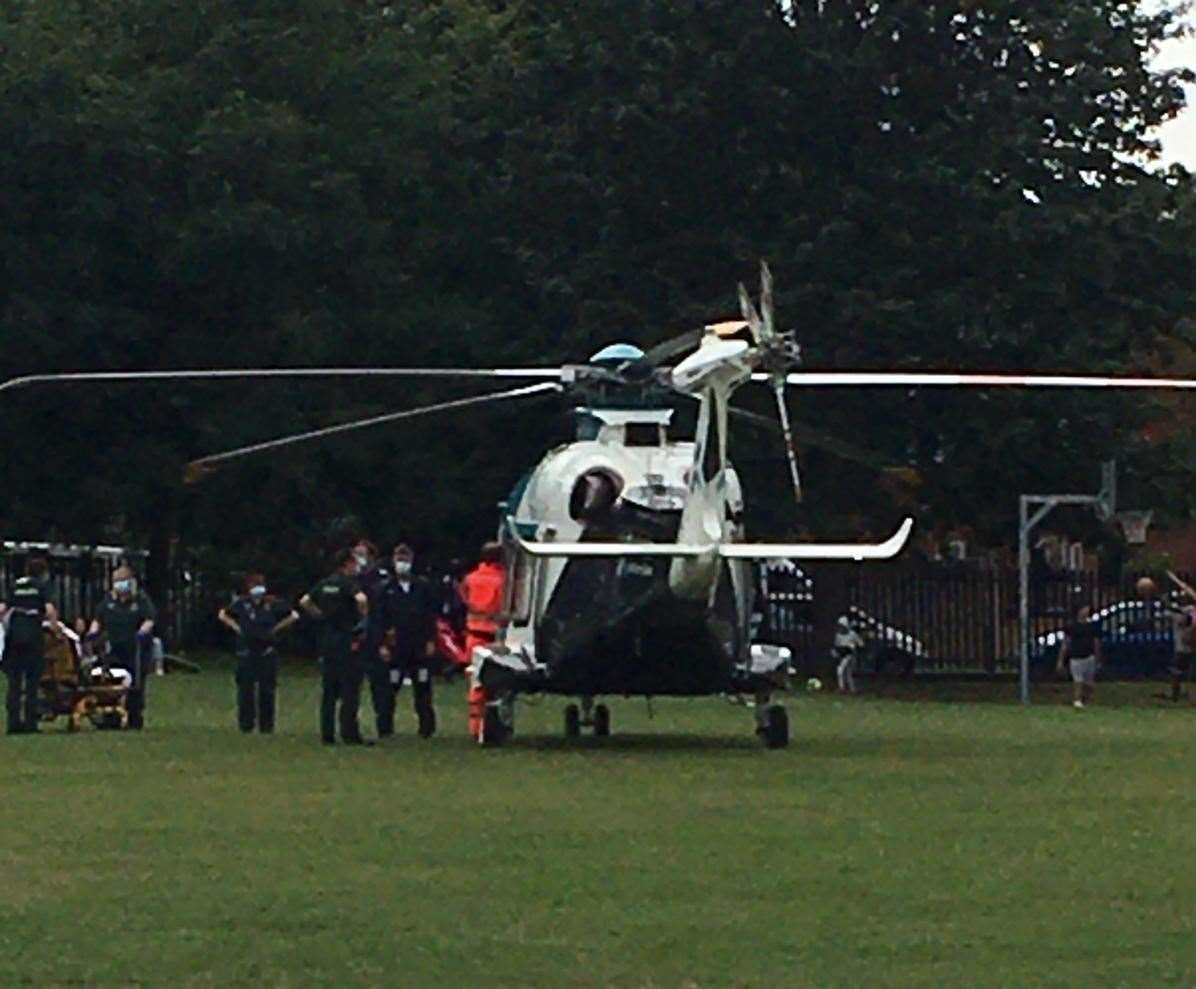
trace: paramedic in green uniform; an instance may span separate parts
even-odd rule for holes
[[[360,733],[358,713],[364,670],[360,655],[352,649],[354,629],[368,617],[368,599],[356,580],[358,565],[352,550],[346,549],[337,554],[335,572],[315,585],[298,603],[304,612],[319,622],[319,649],[322,674],[322,691],[320,711],[321,739],[326,744],[334,744],[339,702],[339,726],[342,742],[352,745],[374,744],[365,742]]]
[[[268,594],[265,576],[260,573],[251,573],[245,578],[244,593],[218,612],[219,621],[236,634],[236,650],[238,661],[236,671],[238,724],[242,732],[249,733],[256,727],[263,733],[273,733],[275,721],[278,658],[275,645],[278,635],[300,619],[297,612],[282,600]]]
[[[35,558],[29,561],[26,575],[16,581],[10,595],[3,661],[7,682],[7,734],[37,733],[39,719],[39,683],[44,665],[44,620],[57,621],[57,613],[52,599],[47,565],[45,559]]]
[[[124,667],[132,677],[132,684],[127,697],[128,729],[139,730],[144,727],[144,718],[146,683],[146,668],[151,653],[156,610],[152,601],[138,586],[131,569],[125,565],[114,570],[112,590],[100,606],[90,630],[93,636],[102,632],[106,634],[109,654],[106,665]]]

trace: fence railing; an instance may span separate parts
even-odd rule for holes
[[[122,564],[130,564],[135,572],[145,573],[145,551],[108,547],[65,547],[18,543],[0,544],[0,600],[8,599],[13,584],[25,571],[25,566],[31,555],[45,556],[49,563],[49,577],[62,619],[72,625],[79,619],[87,621],[94,617],[103,598],[110,592],[113,571]],[[207,592],[207,583],[202,574],[181,566],[170,569],[167,587],[154,589],[153,597],[159,612],[158,630],[170,648],[177,648],[203,636],[215,612]]]
[[[1014,673],[1020,666],[1018,574],[1015,568],[982,571],[865,571],[847,583],[847,615],[869,643],[864,664],[905,672],[965,672]],[[1134,574],[1118,582],[1104,582],[1090,572],[1057,572],[1032,576],[1030,598],[1032,652],[1040,637],[1070,626],[1080,605],[1089,605],[1106,635],[1125,634],[1125,615],[1142,617]],[[817,588],[814,580],[791,572],[765,574],[762,581],[763,636],[785,642],[809,662],[814,648],[813,605]],[[1155,635],[1166,634],[1164,612],[1156,607],[1148,613]],[[1160,588],[1164,600],[1175,598],[1170,588]]]

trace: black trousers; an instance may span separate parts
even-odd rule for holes
[[[411,679],[413,708],[417,717],[419,736],[426,738],[431,737],[436,732],[436,716],[433,701],[433,689],[431,672],[425,660],[421,658],[409,658],[405,661],[400,661],[399,668],[401,672],[399,683],[393,688],[396,696],[401,687],[403,678],[407,677]]]
[[[380,738],[393,736],[395,728],[396,687],[391,680],[392,666],[385,662],[376,654],[366,659],[366,674],[368,678],[373,709],[374,709],[377,733]]]
[[[321,738],[326,742],[334,742],[338,720],[342,741],[359,742],[361,738],[358,716],[361,689],[364,672],[361,660],[347,648],[328,652],[321,658],[322,678],[322,691],[320,713]]]
[[[278,665],[277,652],[272,648],[265,649],[250,647],[249,651],[239,653],[235,677],[237,689],[237,706],[238,724],[241,731],[249,733],[256,727],[263,733],[272,733],[275,723],[276,696]]]
[[[145,694],[145,679],[142,658],[143,651],[138,641],[132,642],[112,642],[107,664],[125,668],[132,676],[132,685],[127,694],[126,705],[129,729],[138,730],[144,728]]]
[[[40,715],[39,684],[44,665],[44,656],[39,645],[20,645],[9,642],[4,657],[4,665],[7,681],[6,711],[7,715],[7,731],[12,734],[37,730]]]

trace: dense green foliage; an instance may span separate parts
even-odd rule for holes
[[[560,738],[560,704],[520,707],[520,733],[510,749],[480,752],[464,739],[465,707],[459,689],[442,694],[443,738],[418,740],[405,703],[395,744],[371,750],[323,749],[315,732],[316,677],[284,671],[278,736],[241,736],[234,726],[232,674],[228,669],[153,680],[146,733],[0,738],[0,828],[5,889],[0,902],[0,983],[5,986],[178,987],[410,986],[589,987],[628,989],[828,987],[1188,986],[1196,959],[1193,873],[1186,865],[1196,804],[1187,759],[1193,711],[1143,708],[1152,685],[1098,687],[1097,705],[1079,714],[1066,705],[952,704],[797,698],[791,705],[795,740],[789,750],[766,752],[749,734],[750,712],[717,700],[660,702],[651,722],[642,701],[613,704],[615,737],[569,745]],[[1106,709],[1112,691],[1134,706]]]
[[[1145,171],[1146,131],[1182,105],[1178,77],[1146,71],[1149,45],[1173,29],[1172,14],[1142,14],[1134,3],[886,2],[599,0],[567,6],[492,0],[242,2],[234,0],[16,0],[0,17],[0,376],[59,369],[331,364],[541,364],[580,359],[612,338],[653,342],[700,319],[734,312],[733,289],[766,256],[775,267],[781,323],[798,327],[811,367],[1178,369],[1158,352],[1192,308],[1193,220],[1188,176]],[[273,436],[468,392],[466,387],[364,383],[351,385],[226,385],[46,388],[4,395],[5,460],[0,532],[21,537],[131,538],[162,547],[173,535],[224,560],[310,570],[338,520],[354,514],[379,538],[404,536],[445,554],[469,550],[494,527],[493,506],[542,449],[568,432],[542,405],[396,426],[230,470],[188,490],[178,482],[187,459]],[[973,525],[991,539],[1006,539],[1017,491],[1092,488],[1098,458],[1132,454],[1138,428],[1155,414],[1148,400],[1090,396],[841,394],[795,397],[796,413],[921,469],[923,520]],[[888,530],[897,512],[872,474],[809,452],[807,515],[794,521],[774,439],[737,437],[757,530],[775,536],[796,525],[827,535]],[[1139,454],[1140,503],[1187,512],[1185,441]]]

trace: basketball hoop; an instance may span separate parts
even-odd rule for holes
[[[1127,543],[1135,545],[1140,545],[1146,542],[1147,532],[1153,516],[1153,511],[1124,511],[1116,513],[1116,520],[1121,528]]]

